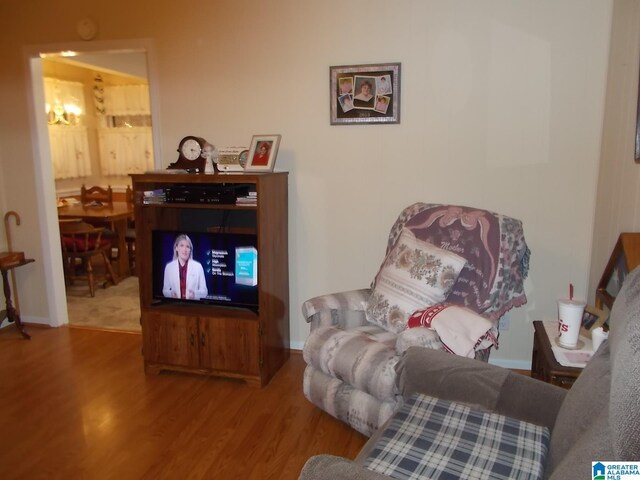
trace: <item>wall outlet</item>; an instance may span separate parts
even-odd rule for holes
[[[510,321],[510,315],[506,312],[499,320],[499,331],[502,332],[506,331],[509,329]]]

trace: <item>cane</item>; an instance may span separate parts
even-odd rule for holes
[[[9,220],[13,215],[17,227],[21,224],[20,217],[17,212],[13,211],[8,211],[4,217],[5,229],[7,241],[8,251],[11,252],[13,251],[12,244],[10,229],[10,224]],[[11,272],[11,279],[13,292],[14,302],[14,307],[18,316],[20,311],[18,293],[16,286],[15,272],[12,268]]]

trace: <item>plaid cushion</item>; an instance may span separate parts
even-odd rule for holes
[[[395,415],[364,463],[365,468],[399,479],[435,478],[442,479],[542,479],[550,435],[547,428],[496,414],[477,411],[463,405],[415,393]]]

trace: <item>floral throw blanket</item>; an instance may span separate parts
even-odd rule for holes
[[[417,238],[464,257],[467,261],[445,302],[465,306],[491,320],[495,326],[493,343],[497,344],[497,321],[501,316],[512,308],[527,303],[523,282],[528,273],[530,251],[525,241],[521,221],[500,214],[468,207],[436,204],[416,203],[403,210],[391,230],[387,247],[387,253],[393,248],[403,227],[410,229]]]

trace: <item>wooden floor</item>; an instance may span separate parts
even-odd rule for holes
[[[183,374],[165,373],[155,376],[144,376],[140,334],[96,331],[63,327],[48,329],[28,327],[32,341],[21,339],[14,325],[0,330],[0,479],[120,479],[296,479],[305,461],[316,453],[329,453],[354,458],[367,438],[316,408],[305,399],[302,392],[303,360],[296,352],[265,389],[250,388],[242,382]]]

